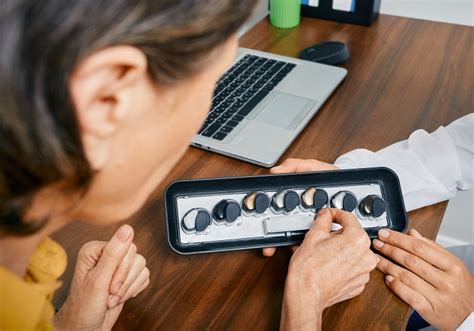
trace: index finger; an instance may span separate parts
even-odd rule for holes
[[[436,267],[443,270],[447,270],[450,265],[450,253],[442,249],[438,249],[421,239],[388,229],[379,230],[378,237],[380,240],[393,246],[398,247],[419,257]]]
[[[129,248],[125,256],[121,261],[116,270],[112,278],[110,285],[110,294],[117,294],[126,280],[129,273],[132,267],[137,251],[136,245],[132,243]]]

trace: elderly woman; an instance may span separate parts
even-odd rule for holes
[[[56,315],[51,300],[66,263],[66,256],[60,245],[47,238],[57,229],[79,219],[98,224],[112,224],[126,218],[139,209],[152,191],[184,153],[191,139],[206,117],[215,83],[233,60],[237,46],[236,32],[253,8],[254,0],[92,0],[70,1],[3,0],[0,6],[0,166],[0,330],[53,329],[109,329],[114,325],[126,300],[137,295],[149,285],[149,271],[144,258],[136,252],[131,226],[123,225],[109,241],[88,243],[80,250],[68,299]],[[369,249],[369,240],[354,218],[347,214],[327,210],[321,213],[318,226],[311,230],[290,264],[281,326],[291,328],[306,326],[319,327],[322,312],[327,306],[361,293],[377,258]],[[328,234],[333,220],[344,225],[344,230],[336,235]]]

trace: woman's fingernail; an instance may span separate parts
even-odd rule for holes
[[[118,293],[123,284],[122,282],[119,282],[115,284],[112,289],[112,294],[114,294]]]
[[[384,229],[381,230],[380,229],[378,233],[379,237],[385,238],[389,237],[390,233],[388,230]]]
[[[117,237],[120,241],[125,242],[127,241],[130,236],[132,231],[130,226],[129,225],[125,225],[121,227],[118,232]]]
[[[109,302],[112,307],[114,307],[119,303],[120,297],[116,296],[115,294],[110,300]]]
[[[382,248],[384,245],[385,244],[381,241],[377,239],[374,239],[373,241],[373,245],[378,248]]]
[[[394,277],[390,275],[387,275],[385,278],[387,283],[391,283],[394,279]]]
[[[377,255],[375,255],[375,256],[377,263],[378,264],[381,260],[379,256]]]

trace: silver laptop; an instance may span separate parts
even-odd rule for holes
[[[347,74],[345,69],[249,49],[240,48],[235,63],[218,82],[213,98],[211,110],[203,126],[192,142],[193,146],[242,160],[265,167],[273,166]]]

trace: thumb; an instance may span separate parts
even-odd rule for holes
[[[133,240],[133,228],[128,225],[122,225],[110,240],[106,244],[101,254],[98,262],[94,271],[96,275],[96,280],[99,286],[103,286],[108,289],[112,278],[116,269],[126,254]]]
[[[305,235],[304,242],[312,242],[314,243],[320,240],[324,237],[329,236],[333,220],[332,214],[329,210],[325,208],[320,210],[317,215],[316,219],[313,225]]]
[[[314,232],[314,230],[318,230],[328,234],[332,231],[331,230],[333,222],[333,216],[330,210],[326,208],[319,210],[315,222],[312,228]]]
[[[76,265],[75,276],[79,276],[81,280],[96,266],[101,254],[102,254],[103,249],[107,242],[97,241],[92,241],[83,245],[78,253]]]

